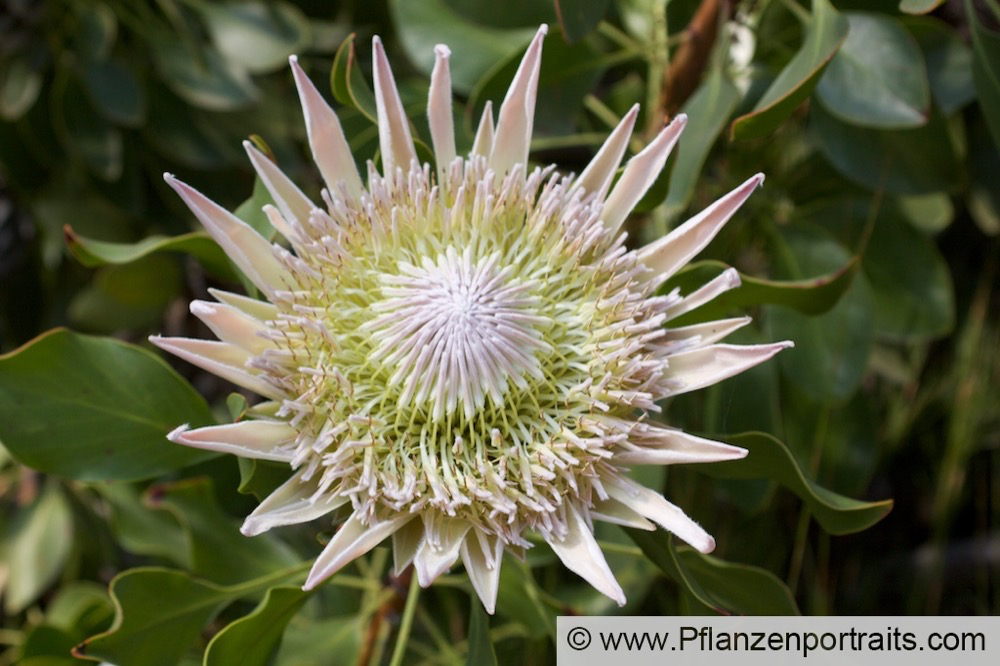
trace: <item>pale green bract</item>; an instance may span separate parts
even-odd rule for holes
[[[665,528],[704,553],[714,549],[713,538],[664,497],[627,477],[628,465],[726,461],[746,455],[741,448],[688,435],[648,419],[664,398],[707,386],[763,362],[791,343],[735,347],[717,342],[750,320],[745,317],[671,328],[669,322],[739,283],[732,269],[692,293],[657,295],[658,287],[703,248],[764,179],[759,174],[663,238],[639,250],[628,249],[620,226],[662,169],[687,120],[680,115],[631,161],[611,187],[637,117],[637,107],[626,115],[587,168],[577,178],[527,164],[543,36],[544,25],[529,47],[495,121],[487,104],[469,157],[456,157],[447,48],[438,46],[427,112],[438,169],[418,163],[409,127],[380,40],[373,41],[382,173],[370,164],[364,185],[335,114],[292,58],[314,158],[326,184],[319,206],[306,196],[268,159],[247,143],[249,157],[276,204],[264,210],[292,249],[272,244],[243,222],[172,176],[165,176],[206,228],[267,298],[267,302],[213,290],[218,302],[195,301],[190,308],[220,339],[152,338],[158,346],[266,398],[250,420],[192,430],[183,425],[169,436],[179,444],[290,464],[291,476],[247,518],[242,531],[251,536],[277,526],[311,521],[349,503],[353,512],[320,554],[305,585],[310,589],[391,535],[397,572],[412,564],[425,587],[461,559],[487,611],[494,612],[503,552],[523,555],[528,530],[539,533],[568,567],[621,605],[625,597],[593,536],[593,519],[646,529]]]

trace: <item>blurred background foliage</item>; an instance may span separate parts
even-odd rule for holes
[[[1000,314],[997,271],[1000,219],[1000,4],[995,0],[417,0],[234,0],[0,0],[0,352],[0,554],[0,664],[63,665],[89,658],[120,664],[314,664],[341,663],[414,663],[547,663],[554,658],[554,616],[575,613],[986,614],[1000,612]],[[150,332],[202,335],[185,306],[211,286],[237,283],[234,269],[162,182],[163,171],[176,173],[268,233],[259,207],[268,200],[246,161],[240,142],[252,136],[308,191],[319,191],[286,58],[294,52],[335,104],[359,163],[378,157],[370,79],[370,37],[383,36],[416,132],[426,139],[425,98],[435,43],[450,45],[461,153],[487,100],[499,101],[534,30],[543,21],[552,26],[544,51],[532,159],[578,173],[619,117],[638,101],[643,108],[634,153],[677,111],[691,118],[680,147],[630,223],[633,239],[653,239],[758,170],[768,181],[702,257],[671,284],[686,290],[735,265],[745,286],[688,317],[751,310],[756,322],[737,342],[792,339],[797,346],[767,365],[667,405],[668,422],[750,447],[746,462],[640,473],[708,527],[720,545],[713,558],[676,547],[665,534],[631,534],[603,524],[599,535],[631,602],[622,610],[561,568],[545,545],[505,562],[497,616],[486,619],[460,570],[425,592],[400,633],[407,581],[390,577],[384,548],[310,595],[297,587],[330,528],[326,523],[245,539],[235,526],[285,471],[174,448],[162,439],[176,424],[239,417],[248,403],[219,380],[179,363],[174,371],[144,343]]]

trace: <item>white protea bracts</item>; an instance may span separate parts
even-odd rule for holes
[[[612,188],[638,112],[629,111],[584,172],[576,179],[527,164],[544,26],[529,46],[496,121],[488,104],[468,158],[456,157],[447,48],[439,45],[427,106],[437,169],[418,163],[409,127],[380,41],[374,39],[374,69],[382,174],[370,164],[364,187],[335,114],[292,58],[313,155],[326,184],[320,207],[248,143],[249,158],[276,202],[265,211],[291,249],[271,244],[243,222],[169,174],[165,178],[268,301],[213,290],[217,303],[194,301],[190,309],[212,329],[220,341],[153,337],[158,346],[268,399],[242,422],[170,433],[179,444],[290,464],[292,475],[247,518],[242,530],[250,536],[277,526],[311,521],[349,503],[352,512],[319,556],[305,586],[310,589],[391,535],[397,572],[412,562],[424,586],[461,559],[487,611],[494,611],[502,554],[530,547],[525,531],[538,532],[569,568],[620,604],[626,601],[593,536],[593,519],[647,529],[663,526],[702,552],[713,550],[714,540],[678,508],[627,476],[627,465],[709,462],[743,457],[743,449],[689,435],[647,419],[659,400],[718,382],[766,360],[791,343],[751,346],[718,345],[718,340],[750,321],[739,318],[671,329],[669,321],[739,284],[732,270],[689,294],[658,294],[658,287],[703,248],[764,179],[759,174],[665,237],[638,251],[626,248],[620,226],[661,170],[686,121],[680,115],[628,164]]]

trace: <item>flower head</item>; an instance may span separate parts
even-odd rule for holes
[[[248,517],[242,529],[246,535],[315,519],[347,504],[351,513],[317,559],[305,586],[310,589],[391,535],[397,572],[413,562],[421,585],[427,585],[461,559],[487,611],[494,612],[502,554],[529,548],[526,531],[539,533],[568,567],[621,605],[625,598],[592,534],[593,519],[647,529],[662,526],[704,553],[713,549],[714,540],[675,505],[627,477],[628,465],[724,461],[746,455],[742,449],[686,434],[647,419],[661,399],[710,385],[768,359],[789,343],[753,346],[718,345],[718,340],[750,321],[746,317],[672,328],[668,322],[739,283],[731,269],[691,294],[658,293],[659,286],[704,247],[764,178],[759,174],[662,239],[636,251],[625,247],[621,224],[658,175],[687,120],[680,115],[631,161],[613,184],[638,112],[633,107],[578,178],[527,164],[544,26],[529,46],[495,121],[488,104],[469,156],[456,157],[447,48],[438,46],[427,109],[437,168],[418,162],[411,133],[380,40],[374,39],[374,72],[382,172],[370,164],[364,186],[336,116],[292,58],[313,156],[326,183],[319,206],[248,143],[249,158],[276,203],[264,209],[291,249],[271,244],[243,222],[169,174],[165,178],[268,301],[213,290],[217,302],[194,301],[190,309],[216,333],[220,341],[153,337],[158,346],[268,399],[251,420],[195,429],[179,428],[168,436],[176,443],[290,464],[291,476]]]

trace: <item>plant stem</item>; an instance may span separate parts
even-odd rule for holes
[[[391,658],[390,662],[390,666],[400,666],[403,662],[404,657],[410,632],[413,622],[420,590],[417,576],[412,576],[397,638]]]

